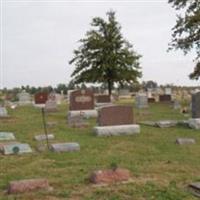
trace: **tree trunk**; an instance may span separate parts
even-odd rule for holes
[[[109,96],[111,96],[112,92],[112,83],[109,79],[108,82],[108,88]]]

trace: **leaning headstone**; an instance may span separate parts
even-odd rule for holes
[[[66,152],[79,151],[80,149],[80,145],[77,143],[58,143],[56,144],[51,144],[50,149],[54,152]]]
[[[176,141],[176,143],[180,145],[189,144],[195,144],[196,143],[195,139],[191,138],[177,138]]]
[[[15,144],[5,144],[3,147],[3,154],[5,155],[16,154],[31,153],[32,153],[32,150],[30,146],[28,145],[30,144],[25,144],[17,143]]]
[[[140,126],[135,124],[133,124],[134,119],[133,116],[133,111],[132,106],[107,106],[109,107],[104,107],[99,110],[98,118],[97,120],[98,126],[94,127],[94,131],[98,136],[102,136],[121,135],[129,135],[136,134],[140,132]]]
[[[52,134],[48,134],[48,135],[43,134],[41,135],[37,135],[33,138],[37,141],[43,141],[47,139],[50,140],[52,140],[56,137]]]
[[[51,190],[52,188],[50,187],[47,179],[27,179],[25,180],[15,181],[11,181],[9,184],[7,192],[9,193],[7,194],[14,194],[21,193],[30,192],[38,190]]]
[[[0,118],[4,118],[8,117],[8,113],[6,108],[5,107],[1,107],[0,105]]]
[[[31,98],[30,94],[23,90],[22,92],[18,94],[19,102],[20,105],[25,105],[33,103],[31,102]]]
[[[13,133],[9,132],[0,132],[0,141],[9,140],[15,140],[16,139]]]
[[[147,108],[148,106],[148,98],[146,94],[142,93],[138,93],[135,98],[135,102],[136,108],[140,108],[139,109],[143,108]]]

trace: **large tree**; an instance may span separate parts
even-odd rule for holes
[[[190,74],[190,78],[193,79],[198,79],[200,76],[200,0],[169,0],[169,1],[175,9],[180,11],[180,12],[177,17],[176,25],[173,27],[172,40],[170,45],[170,49],[179,49],[183,50],[185,54],[186,54],[192,50],[196,51],[196,56],[194,59],[196,66],[194,67],[194,71]]]
[[[118,83],[123,84],[127,82],[137,82],[137,78],[142,76],[140,70],[139,59],[141,56],[134,51],[131,44],[122,37],[121,31],[121,27],[116,20],[115,16],[115,12],[111,11],[107,13],[108,19],[107,21],[99,17],[93,18],[91,23],[92,29],[86,33],[85,38],[80,40],[81,45],[78,49],[74,51],[74,58],[69,62],[70,64],[74,63],[76,67],[71,76],[74,78],[75,83],[89,82],[92,83],[107,83],[108,87],[109,94],[111,94],[112,88],[114,83]]]

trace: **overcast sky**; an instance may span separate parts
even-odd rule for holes
[[[175,25],[176,19],[176,11],[168,4],[166,0],[152,0],[108,1],[69,1],[65,0],[51,1],[42,1],[37,0],[33,1],[20,1],[2,0],[1,8],[2,32],[1,37],[2,41],[1,50],[1,87],[14,87],[24,85],[38,86],[55,85],[59,83],[67,83],[75,66],[71,66],[67,63],[73,56],[73,50],[79,46],[78,40],[84,37],[86,31],[90,29],[90,22],[93,17],[98,16],[105,18],[105,13],[111,9],[115,11],[117,19],[121,25],[124,37],[132,43],[136,51],[143,56],[141,59],[141,63],[143,75],[141,81],[154,80],[160,84],[171,83],[181,85],[198,85],[199,82],[189,80],[188,75],[193,69],[194,63],[192,62],[194,55],[190,55],[184,56],[182,52],[171,52],[167,53],[168,44],[171,38],[171,28]]]

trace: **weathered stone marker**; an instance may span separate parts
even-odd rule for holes
[[[29,93],[27,93],[24,89],[22,92],[18,94],[19,99],[19,103],[20,105],[24,105],[31,104],[31,97]]]
[[[200,118],[200,92],[196,92],[198,93],[194,93],[192,96],[192,118]]]
[[[177,138],[176,140],[176,144],[182,145],[189,144],[195,144],[196,143],[195,139],[191,138]]]
[[[50,149],[55,152],[66,152],[79,151],[80,149],[80,145],[77,143],[58,143],[56,144],[51,144]]]
[[[37,190],[49,190],[52,188],[49,185],[48,180],[46,179],[26,179],[28,180],[12,181],[10,182],[8,188],[7,192],[9,193],[7,194],[13,194],[29,192]]]
[[[15,140],[16,139],[13,133],[9,132],[0,132],[0,141],[7,140]]]
[[[52,134],[46,134],[48,135],[43,134],[41,135],[37,135],[33,138],[37,141],[42,141],[46,140],[47,136],[48,138],[48,140],[52,140],[56,137]]]
[[[28,145],[30,144],[25,144],[17,143],[15,144],[7,144],[3,145],[3,154],[5,155],[16,154],[31,153],[32,153],[32,150],[30,146]]]
[[[102,170],[94,171],[89,178],[92,183],[97,184],[110,184],[118,182],[128,181],[131,177],[129,170],[125,169],[117,168],[118,169],[114,169]]]
[[[0,118],[4,118],[8,117],[8,113],[6,108],[5,107],[1,107],[0,105]]]
[[[147,108],[148,106],[148,98],[146,94],[144,93],[138,93],[135,98],[135,102],[136,108],[140,108],[139,109],[143,108]]]
[[[189,187],[189,189],[192,193],[194,196],[200,197],[200,182],[196,182],[189,184],[188,189]]]

